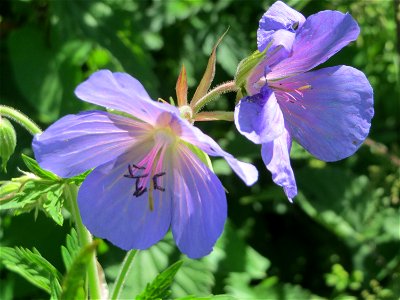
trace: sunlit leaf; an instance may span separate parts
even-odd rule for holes
[[[83,299],[85,296],[85,291],[84,287],[85,285],[86,273],[87,267],[89,263],[93,253],[97,249],[98,242],[95,241],[89,245],[80,250],[78,254],[74,259],[63,281],[62,286],[62,292],[61,299]]]
[[[80,247],[78,237],[76,230],[72,227],[71,232],[71,233],[67,235],[66,240],[65,246],[61,246],[61,251],[64,264],[68,272],[73,262],[77,256],[80,250]]]
[[[36,160],[33,159],[23,154],[21,156],[25,164],[30,171],[36,175],[42,178],[50,179],[51,180],[58,181],[61,179],[56,175],[54,174],[49,171],[42,169],[36,161]]]
[[[143,300],[162,299],[169,298],[171,293],[170,288],[176,274],[182,265],[183,261],[178,261],[159,274],[146,288],[141,294],[136,297],[137,300]]]
[[[61,279],[61,275],[53,265],[44,258],[41,255],[35,248],[31,251],[20,247],[10,248],[12,247],[0,247],[0,262],[6,266],[10,270],[19,274],[33,284],[49,293],[54,297],[60,296],[61,288],[59,283]]]

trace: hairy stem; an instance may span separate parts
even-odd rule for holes
[[[42,131],[38,125],[31,120],[31,119],[21,112],[11,107],[6,106],[4,105],[0,105],[0,116],[3,116],[11,119],[18,123],[27,130],[30,134],[34,135],[42,132]]]
[[[82,222],[77,203],[77,186],[73,184],[70,184],[65,186],[66,197],[69,201],[71,208],[71,213],[75,221],[76,228],[78,233],[79,241],[82,248],[92,243],[92,236],[85,227]],[[90,299],[101,299],[101,293],[100,280],[98,274],[96,252],[93,252],[92,256],[88,265],[87,275],[89,290]]]
[[[120,294],[121,292],[127,276],[133,264],[134,259],[139,251],[137,250],[130,250],[126,255],[122,263],[122,266],[115,282],[112,293],[110,298],[111,300],[118,299],[120,298]]]
[[[238,88],[235,83],[235,81],[229,81],[227,82],[217,86],[213,89],[211,90],[204,96],[198,100],[193,108],[193,113],[195,114],[199,112],[205,105],[212,101],[217,99],[220,96],[225,93],[231,92],[235,92],[239,89]]]
[[[195,117],[194,121],[217,121],[221,120],[226,121],[234,121],[234,114],[233,112],[219,111],[212,111],[210,112],[199,112]]]

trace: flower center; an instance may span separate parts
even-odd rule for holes
[[[134,185],[135,189],[132,195],[138,198],[148,192],[148,201],[150,211],[153,211],[154,207],[154,203],[153,192],[163,192],[170,187],[166,187],[167,177],[164,160],[166,152],[171,152],[171,147],[176,147],[179,140],[180,126],[178,121],[171,114],[162,114],[153,129],[142,142],[145,148],[147,145],[150,149],[146,155],[139,161],[135,161],[128,165],[128,172],[123,176],[134,180]]]

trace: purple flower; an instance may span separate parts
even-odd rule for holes
[[[262,145],[261,152],[263,160],[268,170],[272,173],[273,181],[284,188],[285,193],[290,201],[297,195],[297,188],[289,156],[293,138],[317,158],[326,161],[336,161],[352,155],[360,146],[368,134],[374,112],[373,107],[373,91],[365,75],[360,71],[348,66],[338,66],[309,71],[324,62],[350,42],[355,40],[359,33],[359,28],[352,16],[336,11],[323,11],[313,15],[305,20],[303,16],[278,0],[262,17],[257,35],[259,52],[266,49],[266,58],[253,70],[248,79],[246,88],[250,96],[241,99],[235,109],[235,123],[240,133],[255,143]]]
[[[127,74],[102,70],[93,74],[89,79],[78,86],[75,93],[82,100],[122,112],[126,114],[116,114],[100,111],[90,111],[63,117],[34,139],[33,146],[36,158],[41,166],[62,177],[69,177],[77,175],[89,169],[95,168],[86,178],[79,190],[78,201],[83,223],[96,236],[107,239],[122,249],[145,249],[158,242],[171,227],[174,238],[181,251],[192,258],[198,258],[211,252],[214,244],[222,232],[227,214],[226,196],[222,184],[216,176],[191,149],[195,146],[212,156],[222,156],[245,183],[251,186],[257,179],[258,174],[254,166],[236,160],[233,156],[222,150],[216,142],[180,116],[179,110],[173,106],[151,100],[141,83]]]

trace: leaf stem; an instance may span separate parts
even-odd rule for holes
[[[119,299],[122,288],[125,282],[127,276],[133,264],[134,259],[139,251],[137,250],[131,250],[129,251],[128,251],[122,263],[122,266],[115,282],[111,295],[110,299],[114,300],[115,299]]]
[[[235,81],[231,80],[233,81],[229,81],[217,86],[213,89],[208,92],[208,93],[198,100],[193,108],[193,113],[196,114],[207,104],[212,101],[217,99],[220,96],[225,93],[231,92],[235,92],[239,89],[238,88],[235,83]]]
[[[3,105],[0,105],[0,117],[3,116],[7,117],[13,120],[18,123],[27,130],[30,134],[34,135],[42,132],[42,131],[39,126],[23,113],[11,107]]]
[[[70,202],[71,209],[71,213],[75,221],[75,223],[78,234],[80,245],[82,248],[92,243],[92,236],[83,224],[82,221],[77,203],[77,186],[74,184],[69,184],[65,186],[66,197]],[[98,274],[96,254],[96,251],[94,251],[88,265],[87,274],[89,289],[90,300],[101,299],[101,293],[100,280]]]

